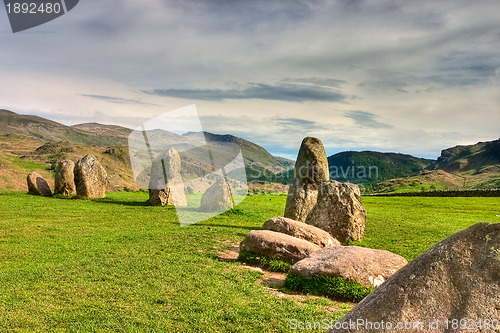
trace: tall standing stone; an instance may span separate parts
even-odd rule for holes
[[[187,206],[187,202],[185,194],[183,181],[180,173],[181,167],[181,159],[179,154],[175,148],[170,148],[157,158],[152,164],[151,175],[149,183],[149,200],[152,205],[164,205]]]
[[[105,191],[107,183],[107,173],[95,156],[91,155],[87,155],[76,162],[74,169],[74,178],[78,197],[94,199],[95,198],[105,198]]]
[[[52,194],[50,187],[44,178],[36,172],[33,171],[28,174],[27,178],[28,192],[31,194],[43,196],[51,196]]]
[[[284,216],[298,221],[304,222],[310,212],[316,204],[319,190],[323,183],[329,180],[329,172],[327,156],[323,144],[319,139],[312,137],[306,137],[302,142],[295,165],[294,176],[288,192]]]
[[[55,177],[54,194],[68,195],[72,195],[76,193],[76,188],[74,178],[74,167],[75,165],[73,161],[69,160],[62,160],[58,162],[55,171]]]
[[[342,183],[332,180],[323,184],[318,194],[316,204],[307,217],[305,223],[315,226],[324,230],[343,243],[350,241],[362,240],[365,228],[366,211],[361,202],[361,194],[358,185],[347,183]]]

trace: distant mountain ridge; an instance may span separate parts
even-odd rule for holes
[[[415,157],[407,154],[393,153],[387,153],[371,151],[363,151],[359,152],[353,151],[346,151],[329,156],[328,160],[331,178],[343,182],[347,181],[357,183],[366,183],[371,184],[394,178],[403,177],[413,175],[426,168],[433,160]]]

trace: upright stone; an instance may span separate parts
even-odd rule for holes
[[[350,183],[342,183],[332,180],[324,184],[319,192],[316,204],[307,217],[306,223],[322,229],[326,231],[335,238],[344,243],[350,241],[361,240],[363,236],[365,228],[366,211],[361,202],[360,191],[358,186]]]
[[[91,155],[87,155],[76,162],[74,169],[74,178],[78,197],[94,199],[95,198],[105,198],[105,191],[107,183],[107,173],[95,156]]]
[[[231,196],[231,191],[229,186],[226,180],[221,175],[216,181],[216,182],[207,189],[202,196],[199,210],[205,212],[210,212],[223,211],[228,210],[233,208],[233,204]]]
[[[149,200],[152,205],[164,205],[187,206],[187,202],[185,194],[183,181],[180,173],[181,167],[181,159],[179,154],[175,148],[170,148],[157,158],[152,165],[151,174],[149,185]]]
[[[318,191],[324,182],[329,181],[329,171],[327,157],[323,144],[319,139],[312,137],[306,137],[302,142],[295,165],[294,176],[288,192],[284,216],[298,221],[304,222],[316,203],[318,195]]]
[[[336,323],[329,333],[352,332],[360,333],[379,332],[395,332],[397,323],[422,323],[415,327],[407,327],[403,332],[431,332],[435,333],[456,332],[498,332],[498,321],[500,317],[500,223],[478,223],[445,239],[395,273],[376,290]],[[385,327],[376,330],[367,326],[350,327],[349,322],[359,321],[371,323],[386,323]],[[392,329],[387,328],[390,321]]]
[[[52,194],[50,187],[44,178],[36,172],[33,171],[28,174],[27,178],[28,192],[31,194],[43,196],[51,196]]]
[[[62,160],[58,162],[55,171],[55,177],[54,194],[71,195],[75,194],[76,190],[74,178],[74,167],[75,165],[73,161],[69,160]]]

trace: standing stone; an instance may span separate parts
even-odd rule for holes
[[[181,167],[181,159],[179,154],[175,148],[170,148],[157,158],[152,164],[151,175],[149,183],[149,200],[152,205],[164,205],[187,206],[187,202],[185,194],[183,181],[180,173]]]
[[[223,211],[228,210],[233,208],[233,202],[231,196],[231,191],[229,186],[227,182],[224,177],[220,176],[213,185],[212,185],[206,190],[202,196],[201,200],[201,204],[199,210],[205,212],[212,212]]]
[[[104,198],[107,181],[107,173],[95,156],[91,155],[87,155],[76,162],[74,169],[74,175],[76,190],[78,197],[94,199],[95,198]]]
[[[351,311],[343,317],[329,333],[346,332],[366,333],[371,332],[395,332],[396,323],[413,323],[422,322],[422,327],[409,328],[400,332],[425,332],[432,333],[459,332],[498,332],[498,326],[492,327],[492,321],[498,322],[500,315],[500,223],[479,223],[447,238],[398,271],[370,295],[365,298]],[[359,319],[370,323],[392,323],[392,329],[375,329],[364,326],[354,327],[349,326],[349,322],[355,322]],[[473,322],[477,325],[481,324],[482,328],[470,325],[470,329],[450,326],[455,318],[460,326],[460,319],[466,319],[465,327]],[[484,326],[486,318],[489,320],[490,327]]]
[[[329,171],[326,153],[322,143],[319,139],[312,137],[306,137],[302,142],[295,165],[294,176],[288,192],[284,216],[298,221],[304,222],[316,203],[318,195],[318,191],[324,183],[329,180]]]
[[[315,226],[324,230],[343,243],[350,241],[362,240],[365,228],[366,211],[361,202],[361,194],[358,186],[350,183],[342,183],[333,180],[326,182],[319,192],[316,204],[307,217],[305,223]]]
[[[48,184],[44,178],[36,172],[33,171],[28,174],[27,178],[28,192],[31,194],[43,196],[51,196],[52,194],[51,190]]]
[[[55,177],[54,194],[71,195],[75,194],[76,190],[74,179],[74,167],[75,165],[73,161],[69,160],[63,160],[58,162],[55,171]]]

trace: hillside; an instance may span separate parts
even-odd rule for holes
[[[75,161],[87,154],[93,154],[101,161],[108,172],[110,183],[108,190],[139,189],[133,178],[128,146],[128,137],[132,130],[120,126],[91,123],[68,126],[36,116],[21,115],[5,110],[0,110],[0,189],[26,190],[26,174],[33,169],[44,176],[53,186],[53,170],[57,161],[67,158]],[[251,177],[253,169],[258,170],[258,176],[265,175],[266,180],[275,173],[288,170],[294,161],[273,156],[262,147],[244,139],[229,135],[221,135],[209,133],[186,133],[184,136],[158,130],[149,132],[151,144],[169,142],[173,139],[181,145],[190,146],[196,137],[203,134],[219,164],[230,162],[239,151],[240,145],[250,180],[257,180]],[[202,152],[194,150],[188,153],[180,153],[183,157],[183,173],[192,178],[200,177],[211,172],[210,168],[198,161],[196,154]],[[191,185],[198,190],[204,190],[207,186],[206,182],[195,182]],[[238,142],[239,146],[229,144]],[[238,150],[229,148],[238,146]],[[157,149],[164,149],[163,145]]]
[[[413,175],[426,168],[433,160],[415,157],[411,155],[395,153],[386,153],[370,151],[354,152],[356,151],[345,151],[328,157],[331,178],[340,181],[347,181],[360,184],[375,184],[390,179],[404,177]]]
[[[131,130],[123,127],[112,125],[90,124],[84,124],[73,126],[68,126],[33,115],[21,115],[11,111],[0,109],[0,135],[12,134],[21,135],[39,141],[50,142],[67,141],[74,144],[82,144],[103,146],[114,145],[126,145],[127,141],[127,137]]]

